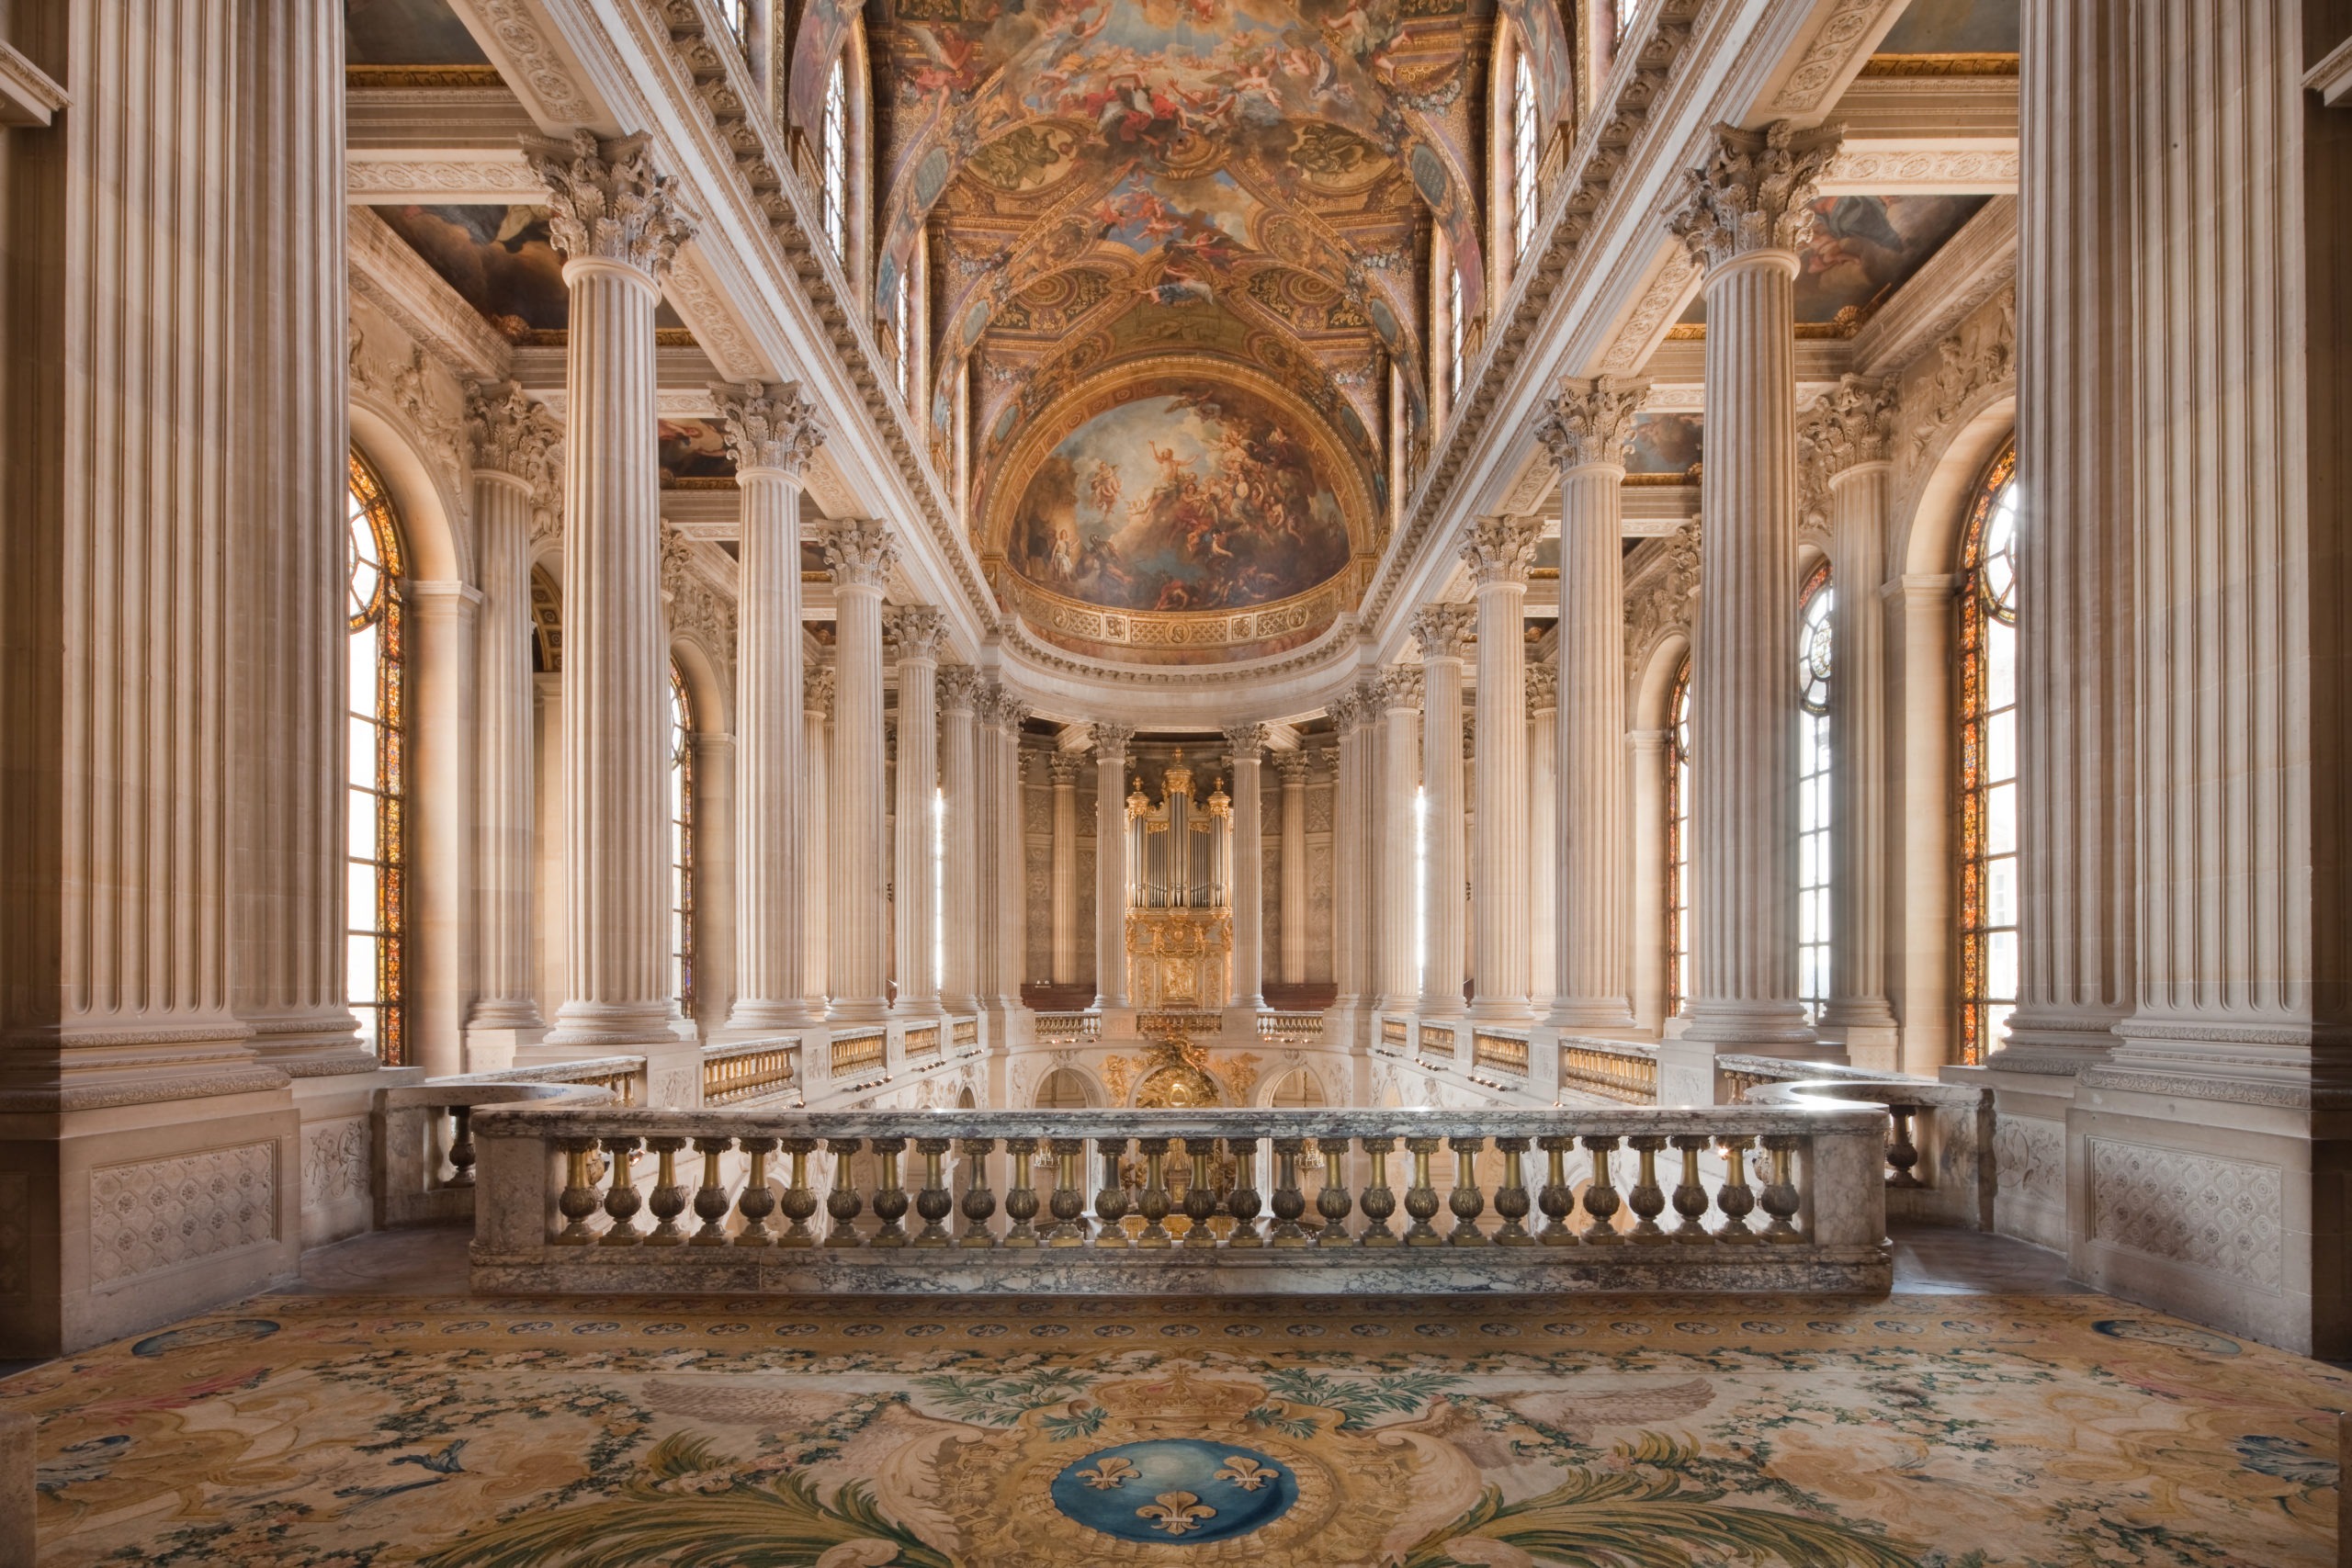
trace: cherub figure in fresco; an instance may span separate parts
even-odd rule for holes
[[[1122,491],[1122,481],[1117,468],[1106,460],[1098,458],[1090,479],[1089,494],[1095,510],[1108,516],[1120,498]]]

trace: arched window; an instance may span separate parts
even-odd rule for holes
[[[898,352],[897,382],[903,400],[911,396],[913,360],[912,353],[914,325],[911,319],[912,296],[908,267],[901,267],[894,286],[894,317]]]
[[[675,661],[670,665],[671,716],[668,807],[670,826],[671,987],[682,1011],[691,1018],[694,1005],[694,718],[690,696]]]
[[[724,0],[722,10],[726,21],[739,47],[747,47],[752,39],[754,24],[752,0]]]
[[[1523,257],[1533,237],[1538,212],[1537,179],[1539,162],[1536,95],[1524,48],[1514,49],[1512,62],[1511,112],[1511,163],[1514,224],[1514,257]]]
[[[2018,996],[2018,964],[2017,842],[2016,584],[2018,513],[2013,442],[1996,457],[1981,480],[1962,537],[1959,612],[1961,745],[1960,985],[1962,1059],[1979,1064],[1999,1042]]]
[[[1463,299],[1460,272],[1449,258],[1445,273],[1448,344],[1447,374],[1449,393],[1458,393],[1463,376],[1463,347],[1464,337],[1462,311]]]
[[[827,233],[839,258],[847,263],[848,160],[848,94],[843,62],[837,58],[831,68],[824,98],[820,130],[823,217]]]
[[[1666,938],[1668,990],[1666,1017],[1679,1016],[1690,994],[1690,863],[1689,841],[1690,798],[1691,660],[1686,653],[1675,675],[1669,701],[1666,776],[1667,863],[1668,883],[1664,901],[1668,916]]]
[[[1810,573],[1801,596],[1796,673],[1800,698],[1797,864],[1798,874],[1799,996],[1812,1021],[1818,1022],[1829,992],[1831,949],[1830,855],[1832,735],[1830,711],[1832,584],[1826,558]]]
[[[367,1042],[387,1065],[403,1065],[403,664],[401,582],[404,565],[399,526],[379,478],[356,450],[349,457],[347,501],[347,619],[349,640],[347,721],[346,959],[348,999]]]

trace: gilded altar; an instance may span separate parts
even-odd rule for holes
[[[1136,1009],[1222,1009],[1229,993],[1233,922],[1229,910],[1182,908],[1130,909],[1126,920],[1125,944],[1130,998]]]
[[[1230,902],[1231,808],[1220,784],[1213,782],[1208,798],[1195,801],[1193,775],[1180,750],[1165,770],[1161,800],[1151,802],[1139,774],[1127,799],[1128,862],[1125,948],[1129,998],[1138,1010],[1219,1010],[1229,1000],[1232,952],[1232,914]]]

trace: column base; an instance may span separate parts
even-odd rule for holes
[[[1799,1002],[1792,1000],[1693,1000],[1686,1010],[1689,1023],[1680,1038],[1691,1043],[1704,1043],[1722,1050],[1821,1060],[1822,1042]]]
[[[1231,1004],[1222,1010],[1220,1032],[1227,1037],[1246,1040],[1256,1038],[1260,1017],[1269,1010],[1263,998],[1261,997]]]
[[[2120,1046],[2119,1029],[2126,1015],[2120,1009],[2020,1008],[2009,1020],[2005,1042],[1989,1054],[1988,1066],[1997,1065],[2004,1071],[2073,1075],[2111,1057]]]
[[[607,1004],[570,1001],[560,1007],[554,1025],[545,1035],[535,1054],[559,1052],[556,1060],[575,1060],[597,1055],[640,1051],[647,1046],[668,1046],[682,1041],[699,1041],[699,1032],[694,1021],[676,1011],[673,1003]]]
[[[1882,998],[1832,999],[1825,1008],[1817,1031],[1824,1041],[1841,1044],[1850,1066],[1891,1073],[1901,1071],[1901,1031],[1889,1004]]]
[[[1466,1015],[1471,1023],[1507,1028],[1532,1028],[1538,1021],[1535,1011],[1525,998],[1477,998],[1467,1009]]]
[[[1607,1037],[1647,1035],[1638,1028],[1629,1003],[1623,998],[1589,998],[1556,997],[1543,1021],[1544,1027],[1566,1034],[1593,1035]]]
[[[812,1010],[805,998],[774,1002],[737,999],[726,1024],[713,1033],[714,1043],[730,1043],[818,1027],[824,1021],[821,1013]]]
[[[881,1023],[887,1021],[889,1011],[888,1005],[882,998],[833,998],[823,1021],[826,1024],[833,1026],[863,1026]]]
[[[465,1071],[472,1073],[503,1070],[514,1066],[519,1054],[536,1048],[543,1043],[547,1033],[545,1026],[536,1022],[528,1028],[489,1026],[469,1023],[463,1034]]]
[[[255,1058],[293,1077],[316,1077],[374,1071],[382,1065],[376,1053],[360,1039],[357,1022],[348,1008],[331,1008],[295,1013],[264,1013],[241,1018],[254,1032],[247,1044]]]

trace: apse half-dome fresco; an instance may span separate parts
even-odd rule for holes
[[[1102,607],[1159,613],[1237,610],[1295,597],[1335,577],[1350,562],[1350,538],[1339,497],[1314,454],[1261,398],[1238,388],[1155,390],[1087,419],[1052,448],[1028,479],[1013,515],[1009,554],[1015,571],[1037,587]]]

